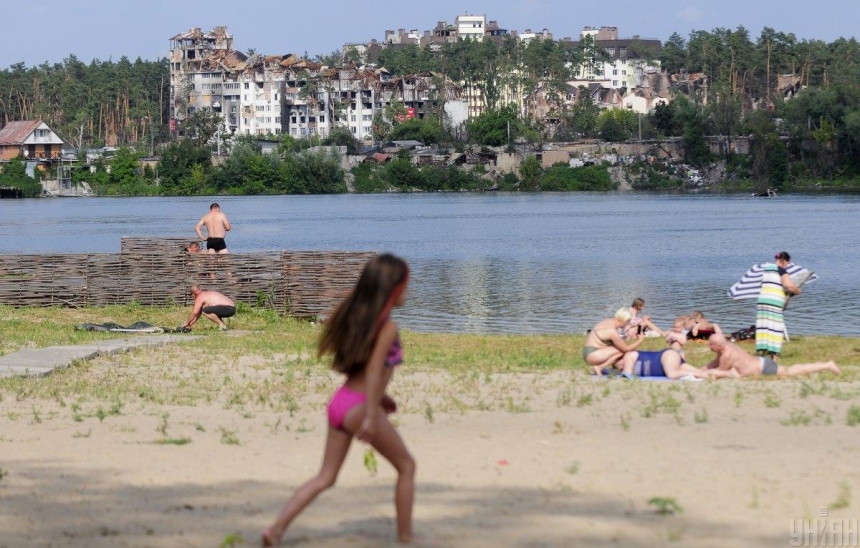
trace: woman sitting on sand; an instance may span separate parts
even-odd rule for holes
[[[641,311],[644,309],[645,303],[644,299],[637,297],[633,302],[630,308],[631,318],[624,330],[624,334],[625,338],[634,337],[640,333],[646,336],[663,336],[663,331],[651,322],[650,316],[640,316]]]
[[[627,327],[632,315],[628,308],[624,307],[618,310],[612,318],[608,318],[600,321],[588,332],[582,352],[582,356],[585,361],[592,369],[593,374],[600,375],[603,369],[616,363],[627,352],[634,351],[644,340],[642,334],[636,335],[634,341],[630,344],[626,343],[619,331]]]

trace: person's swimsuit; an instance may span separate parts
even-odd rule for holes
[[[235,306],[223,305],[214,305],[201,308],[204,314],[214,314],[220,318],[228,318],[233,316],[236,312]]]
[[[761,371],[763,375],[776,375],[779,370],[779,366],[772,358],[768,357],[759,357],[760,363]]]
[[[598,347],[587,345],[582,348],[582,355],[583,359],[587,361],[587,356],[592,353],[602,348]],[[598,340],[602,342],[608,346],[613,346],[611,339],[607,341],[603,339],[595,332],[595,336]]]
[[[366,401],[366,394],[355,391],[344,385],[337,390],[330,401],[327,407],[327,412],[329,423],[331,427],[339,430],[343,430],[343,423],[348,412],[355,406],[362,404]],[[385,361],[385,367],[395,367],[399,365],[403,362],[403,350],[399,335],[399,332],[388,351]]]
[[[386,357],[385,364],[388,367],[395,367],[399,365],[403,362],[403,348],[398,332],[395,337],[394,341],[389,349]]]
[[[666,375],[661,361],[663,353],[668,349],[657,351],[639,351],[637,360],[634,366],[634,375],[641,377],[665,377]],[[681,356],[681,364],[686,363],[683,356]]]
[[[695,340],[707,340],[711,335],[715,334],[715,329],[700,329],[694,334],[691,330],[688,334],[688,339]]]
[[[207,240],[207,249],[211,249],[217,252],[222,250],[227,249],[226,243],[224,238],[209,237]]]

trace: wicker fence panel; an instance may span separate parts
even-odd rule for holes
[[[182,253],[189,244],[193,242],[200,243],[196,236],[190,236],[188,237],[122,237],[120,241],[120,249],[121,253],[129,253],[147,255],[156,255],[164,253],[171,254]]]
[[[129,268],[120,255],[116,254],[86,254],[87,264],[87,288],[86,301],[89,306],[101,306],[123,304],[130,302],[131,298],[130,289],[133,283],[129,276]]]
[[[63,255],[10,255],[0,256],[0,302],[14,306],[59,306],[80,307],[86,305],[86,255],[61,254]]]
[[[120,254],[40,255],[0,255],[0,303],[15,306],[99,306],[137,302],[147,305],[190,305],[192,300],[188,290],[192,284],[222,292],[237,301],[254,306],[269,306],[280,312],[302,317],[325,316],[355,283],[365,262],[376,254],[369,252],[340,252],[292,251],[237,254],[189,254],[181,250],[192,240],[185,238],[123,238]]]
[[[311,317],[326,316],[356,283],[363,266],[376,253],[368,252],[326,252],[304,251],[283,251],[282,256],[286,299],[285,312],[295,316]]]

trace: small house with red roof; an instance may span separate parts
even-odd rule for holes
[[[63,141],[48,125],[41,120],[32,120],[28,121],[16,121],[10,122],[0,130],[0,161],[7,161],[22,156],[26,159],[37,160],[50,160],[60,158]]]

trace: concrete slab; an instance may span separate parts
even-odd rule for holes
[[[160,346],[172,343],[195,340],[202,336],[169,334],[156,335],[98,341],[82,345],[69,345],[48,347],[39,349],[24,349],[8,355],[0,357],[0,377],[22,376],[46,376],[59,367],[67,367],[77,360],[89,360],[101,355],[110,355],[145,346]]]

